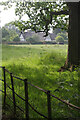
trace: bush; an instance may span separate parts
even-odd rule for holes
[[[62,36],[58,36],[54,39],[56,39],[56,42],[63,43],[64,43],[64,38]]]
[[[12,40],[16,42],[20,41],[20,40],[19,36],[17,36]]]
[[[59,33],[58,32],[57,36],[61,36],[65,39],[63,40],[68,40],[68,35],[67,37],[66,33],[61,33],[63,32]]]

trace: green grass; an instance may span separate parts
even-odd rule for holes
[[[18,76],[21,78],[27,78],[29,82],[42,88],[46,90],[50,90],[52,94],[69,102],[78,106],[80,106],[79,101],[79,87],[78,85],[79,81],[80,71],[76,69],[76,70],[72,72],[66,71],[61,73],[57,72],[61,66],[63,66],[65,62],[67,55],[67,45],[18,45],[13,46],[3,45],[2,48],[2,65],[6,67],[6,68],[16,76]],[[29,102],[40,112],[47,116],[47,98],[46,94],[33,87],[32,88],[29,84]],[[57,118],[75,117],[79,117],[80,115],[80,114],[77,110],[70,108],[71,107],[65,105],[59,101],[54,98],[51,99],[52,113],[52,117]],[[16,92],[24,98],[24,83],[18,80],[14,79],[15,89]],[[38,114],[34,112],[30,109],[29,111],[30,115],[30,118],[42,118]],[[23,107],[24,109],[24,102],[17,97],[16,96],[17,103],[18,105]],[[7,82],[10,86],[10,78],[8,74],[6,74],[7,76]],[[7,92],[10,96],[11,95],[11,91],[8,89],[7,88]],[[7,102],[9,103],[9,101],[7,98]],[[23,117],[24,117],[24,115],[20,116]]]

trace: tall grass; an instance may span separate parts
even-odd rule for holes
[[[74,104],[78,106],[80,105],[79,102],[79,83],[79,70],[75,69],[76,70],[72,72],[66,71],[61,73],[57,72],[60,67],[64,65],[67,55],[67,45],[18,45],[13,46],[3,45],[2,48],[2,65],[4,66],[15,75],[25,79],[26,77],[28,80],[28,81],[35,85],[36,85],[46,90],[50,90],[52,94],[56,95],[56,96]],[[29,87],[29,102],[40,112],[46,115],[47,117],[47,98],[46,94],[30,86]],[[51,102],[52,110],[52,117],[55,118],[60,118],[75,117],[79,117],[80,115],[79,111],[77,111],[65,105],[57,100],[53,98],[52,98]],[[15,89],[16,92],[24,98],[24,83],[18,80],[14,79]],[[38,115],[30,109],[30,118],[40,118],[42,117]],[[24,102],[23,102],[16,97],[18,105],[23,107],[24,109]],[[10,79],[8,75],[7,73],[7,82],[10,86]],[[11,95],[11,91],[8,89],[7,91],[9,95]],[[9,100],[6,101],[9,103]],[[20,116],[23,117],[24,117],[24,115]]]

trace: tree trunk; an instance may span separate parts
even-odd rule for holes
[[[80,7],[80,2],[69,2],[68,4],[67,2],[69,9],[69,13],[70,11],[69,16],[69,23],[68,36],[68,40],[69,38],[68,43],[68,54],[66,64],[65,63],[66,67],[68,67],[69,69],[69,67],[77,65],[77,66],[80,65],[80,52],[79,54],[80,50],[80,13],[79,15]]]

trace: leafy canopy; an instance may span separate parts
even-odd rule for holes
[[[21,31],[23,30],[23,31],[27,29],[31,29],[35,31],[36,32],[43,32],[47,33],[44,35],[47,36],[49,31],[49,30],[57,28],[59,28],[67,30],[68,26],[68,15],[67,17],[68,12],[68,8],[66,4],[67,3],[61,2],[28,2],[25,0],[24,1],[20,1],[16,2],[18,1],[15,2],[16,4],[15,14],[18,16],[19,16],[19,20],[17,21],[15,21],[15,25],[18,26]],[[23,21],[22,18],[25,14],[28,16],[28,20],[26,17],[26,21]],[[8,6],[10,6],[9,3],[10,5],[10,0],[8,3]],[[11,3],[12,5],[12,2]]]
[[[18,37],[18,33],[15,31],[18,31],[13,28],[11,26],[11,28],[8,26],[12,24],[6,24],[3,28],[2,26],[1,32],[2,30],[2,41],[13,41],[13,40],[17,35]]]

